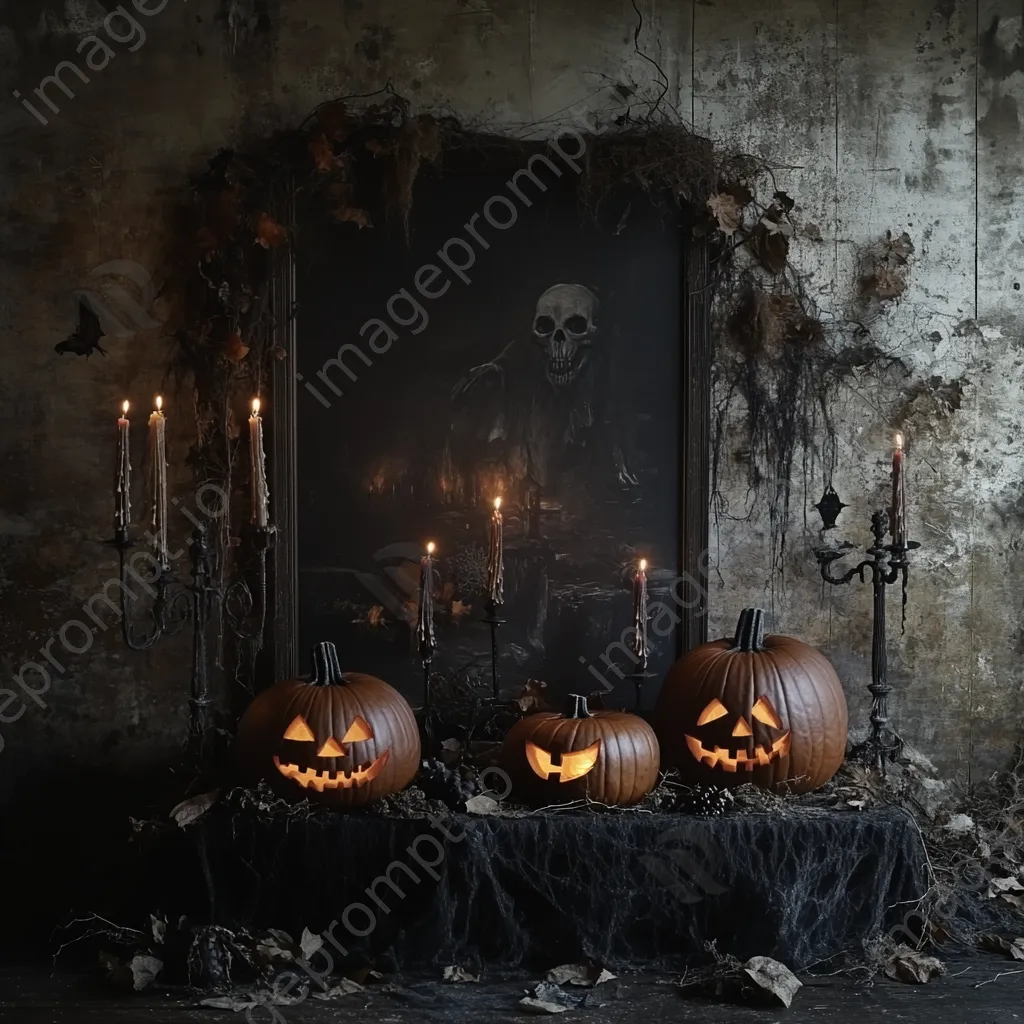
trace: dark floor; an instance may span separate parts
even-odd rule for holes
[[[561,1019],[628,1024],[691,1020],[714,1024],[770,1024],[782,1020],[821,1024],[898,1024],[1000,1024],[1024,1019],[1024,963],[1013,963],[994,957],[949,962],[950,976],[920,987],[878,979],[868,985],[845,978],[806,978],[790,1010],[755,1008],[681,997],[669,977],[645,975],[622,978],[594,990],[587,1007],[561,1015]],[[132,996],[112,996],[95,987],[95,980],[63,974],[51,977],[43,971],[0,969],[0,1019],[6,1024],[184,1024],[191,1022],[244,1022],[247,1014],[199,1007],[191,994],[148,991]],[[370,991],[324,1003],[309,999],[299,1005],[276,1008],[276,1019],[263,1007],[252,1012],[252,1023],[274,1020],[296,1024],[335,1021],[343,1016],[347,1024],[409,1024],[421,1022],[481,1024],[532,1019],[517,1004],[530,978],[450,986],[435,980],[407,979],[399,992]]]

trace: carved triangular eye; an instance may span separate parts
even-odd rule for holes
[[[776,729],[780,729],[783,727],[781,722],[773,708],[769,700],[765,697],[761,697],[754,705],[752,709],[752,715],[759,721]]]
[[[697,721],[697,725],[701,726],[725,716],[728,714],[726,707],[716,698],[709,703],[702,712]]]
[[[317,753],[317,756],[326,758],[329,757],[339,757],[344,756],[344,751],[336,742],[332,736],[321,748]]]
[[[372,739],[374,735],[371,728],[364,718],[357,716],[343,738],[341,743],[349,743],[360,742]]]
[[[315,737],[305,720],[301,715],[297,715],[288,727],[284,734],[284,739],[302,741],[314,741]]]

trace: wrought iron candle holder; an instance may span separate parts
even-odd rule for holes
[[[915,542],[884,544],[888,529],[888,514],[880,510],[872,515],[871,528],[875,542],[865,551],[869,557],[840,576],[832,574],[832,565],[853,550],[853,545],[844,544],[837,548],[826,548],[816,551],[822,580],[831,585],[846,585],[856,578],[865,583],[869,575],[873,590],[873,613],[871,683],[868,688],[872,696],[870,720],[872,728],[867,739],[852,751],[853,759],[872,764],[885,771],[886,761],[894,760],[902,753],[903,741],[888,725],[888,697],[891,691],[888,679],[886,627],[886,588],[901,581],[903,615],[905,620],[909,563],[907,558],[908,552],[921,546]],[[833,515],[830,521],[825,510],[820,510],[827,529],[836,523]],[[833,503],[838,503],[838,495]]]
[[[255,597],[244,575],[221,590],[215,584],[216,560],[209,541],[208,526],[194,519],[195,526],[189,547],[191,581],[187,584],[176,579],[169,566],[164,563],[155,579],[147,579],[135,566],[129,553],[137,546],[127,528],[117,528],[111,544],[118,550],[121,634],[126,646],[133,651],[150,650],[163,638],[180,632],[188,621],[192,623],[192,664],[189,705],[188,740],[189,754],[198,767],[208,765],[209,708],[210,704],[209,681],[208,631],[215,602],[222,601],[228,626],[237,638],[261,645],[266,616],[266,558],[276,529],[272,526],[249,529],[243,542],[256,558],[257,593]],[[144,590],[152,600],[146,608],[128,585],[129,581]],[[152,567],[154,556],[148,555],[148,567]]]

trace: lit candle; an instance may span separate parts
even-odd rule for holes
[[[421,559],[421,570],[417,637],[421,656],[426,660],[432,656],[436,641],[434,632],[433,611],[433,556],[435,549],[435,544],[431,542],[426,545],[426,553]]]
[[[648,609],[647,564],[646,559],[641,559],[633,581],[634,636],[633,641],[633,648],[638,660],[638,670],[644,673],[647,669],[648,665],[649,648],[647,630]]]
[[[892,486],[891,537],[893,545],[903,547],[906,543],[906,500],[903,434],[898,432],[896,436],[892,460]]]
[[[266,475],[266,461],[264,447],[262,418],[259,414],[261,401],[256,397],[252,403],[252,412],[249,420],[250,438],[250,473],[252,506],[251,521],[257,528],[266,529],[269,521],[269,493]]]
[[[129,406],[128,400],[123,402],[123,415],[117,420],[118,434],[114,492],[115,500],[115,511],[114,526],[116,535],[126,534],[129,528],[131,516],[130,505],[130,480],[131,472],[129,434],[130,423],[127,417]]]
[[[149,420],[149,449],[151,468],[152,531],[151,540],[162,568],[169,568],[167,529],[168,516],[167,499],[166,418],[162,411],[162,397],[157,395],[155,402],[156,407]]]
[[[490,603],[494,606],[501,606],[503,602],[503,577],[504,573],[503,558],[503,518],[500,510],[502,500],[500,496],[494,499],[494,507],[490,521],[489,541],[487,571],[488,583],[488,596]]]

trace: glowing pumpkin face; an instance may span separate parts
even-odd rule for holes
[[[264,778],[287,798],[305,796],[317,802],[344,809],[360,807],[407,786],[418,769],[420,753],[419,731],[412,709],[398,692],[381,680],[368,675],[341,672],[335,647],[327,642],[314,648],[314,678],[281,682],[260,694],[246,711],[239,726],[238,749],[244,772],[252,782]]]
[[[757,767],[770,765],[775,759],[788,757],[792,735],[788,729],[776,738],[775,733],[783,730],[783,725],[767,696],[759,696],[753,704],[748,716],[741,714],[732,720],[728,709],[718,698],[714,698],[705,706],[696,723],[698,728],[726,718],[731,726],[727,737],[721,735],[723,729],[712,730],[712,736],[705,735],[708,746],[695,736],[686,733],[685,739],[690,752],[694,758],[712,768],[718,767],[728,772],[751,772]],[[759,723],[766,728],[761,742],[756,741],[752,723]],[[716,732],[722,743],[713,742]]]
[[[764,612],[749,608],[742,613],[734,638],[702,644],[678,661],[667,676],[656,705],[655,720],[665,766],[677,769],[683,781],[721,786],[737,786],[748,783],[766,788],[799,793],[811,791],[827,782],[842,764],[847,740],[847,709],[841,681],[825,657],[807,644],[788,636],[764,636]]]
[[[512,781],[513,795],[519,802],[540,806],[587,798],[606,804],[628,805],[638,802],[652,789],[657,779],[659,764],[658,742],[651,727],[637,716],[615,711],[589,711],[585,697],[571,694],[564,714],[544,712],[532,715],[517,723],[507,735],[502,748],[502,764]]]
[[[339,743],[332,735],[321,745],[301,714],[295,717],[285,731],[283,739],[298,743],[315,745],[306,752],[306,756],[295,759],[309,762],[309,750],[316,749],[316,758],[331,759],[337,764],[338,759],[348,759],[348,765],[329,770],[318,770],[313,767],[302,767],[297,763],[282,761],[280,756],[274,754],[273,763],[283,777],[296,781],[303,788],[310,787],[321,793],[326,789],[347,788],[365,785],[378,777],[388,761],[391,751],[386,749],[372,760],[353,764],[358,759],[348,750],[351,745],[374,739],[373,730],[362,716],[358,715]]]

